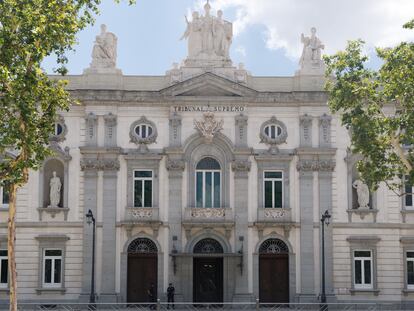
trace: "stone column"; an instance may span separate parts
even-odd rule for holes
[[[247,159],[241,159],[235,160],[232,164],[232,168],[234,172],[234,202],[235,224],[235,247],[234,252],[241,252],[243,257],[242,258],[243,262],[241,262],[241,258],[237,258],[235,269],[231,269],[234,271],[235,287],[235,293],[233,297],[233,301],[250,301],[252,297],[248,290],[248,265],[247,261],[248,255],[248,247],[249,243],[248,236],[248,194],[249,190],[248,183],[248,174],[250,170],[251,164]]]
[[[185,164],[183,160],[179,159],[172,159],[168,158],[167,161],[166,166],[169,173],[169,198],[168,213],[169,235],[169,254],[175,254],[183,252],[182,246],[182,230],[181,226],[182,212],[182,181]],[[173,283],[175,287],[176,301],[183,301],[183,290],[186,286],[180,278],[182,274],[182,257],[175,257],[169,256],[169,279],[168,281]],[[174,271],[174,259],[175,261],[175,267],[176,271]]]
[[[297,167],[300,173],[299,182],[300,204],[300,264],[301,284],[299,298],[299,302],[315,302],[316,300],[315,290],[314,263],[314,242],[313,213],[313,172],[315,168],[315,161],[311,160],[300,160]]]
[[[116,213],[117,191],[117,173],[119,169],[119,163],[117,159],[105,160],[106,165],[104,165],[103,180],[103,187],[102,226],[102,252],[101,256],[102,260],[101,283],[101,289],[100,302],[117,302],[117,297],[115,289],[116,263]]]
[[[319,204],[320,208],[319,213],[321,216],[327,209],[332,216],[332,172],[335,166],[335,162],[331,160],[323,160],[318,162],[320,163],[319,167]],[[335,296],[333,284],[333,242],[332,225],[330,225],[325,227],[325,285],[327,298],[331,301],[335,300]],[[330,222],[331,224],[333,221],[333,217],[331,217]],[[320,232],[321,235],[321,229]]]
[[[83,218],[84,222],[83,231],[83,245],[82,284],[82,291],[79,298],[79,302],[85,302],[89,300],[91,281],[92,259],[92,243],[93,225],[87,223],[85,215],[90,208],[95,218],[97,217],[97,190],[98,168],[98,164],[96,159],[85,159],[81,161],[81,168],[84,172],[84,203]]]

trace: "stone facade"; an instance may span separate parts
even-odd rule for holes
[[[90,209],[97,220],[96,288],[99,302],[125,302],[129,297],[128,279],[134,277],[128,270],[130,246],[139,239],[149,239],[157,266],[156,280],[158,297],[164,301],[169,281],[176,286],[176,300],[194,301],[195,258],[204,258],[194,250],[205,239],[215,240],[221,246],[221,253],[213,252],[217,258],[222,258],[222,301],[251,301],[261,296],[261,247],[272,240],[284,246],[287,260],[287,281],[288,301],[317,302],[321,287],[320,216],[327,209],[332,215],[331,223],[325,230],[327,296],[330,301],[399,301],[412,300],[414,295],[407,278],[407,253],[414,249],[414,215],[401,198],[382,186],[372,195],[370,208],[365,210],[354,208],[355,194],[351,185],[358,177],[354,167],[358,157],[348,154],[349,137],[336,116],[329,116],[326,95],[323,91],[324,78],[319,73],[312,75],[310,71],[290,77],[254,77],[241,66],[233,68],[229,59],[200,67],[192,57],[189,67],[176,65],[164,76],[124,76],[118,71],[86,71],[84,75],[69,76],[69,90],[82,104],[62,113],[59,122],[64,125],[64,134],[50,143],[57,155],[46,160],[40,171],[31,171],[29,183],[18,192],[17,235],[17,259],[19,298],[23,301],[84,301],[88,299],[90,282],[92,231],[84,216]],[[213,158],[219,165],[220,179],[218,199],[212,205],[200,207],[196,196],[198,163],[205,158]],[[62,280],[58,287],[44,287],[43,248],[63,249]],[[63,182],[62,207],[48,209],[46,199],[49,172],[57,168]],[[369,250],[371,255],[371,281],[366,288],[356,286],[355,258],[358,250]],[[151,171],[152,192],[150,204],[137,204],[135,172],[140,170]],[[280,204],[274,200],[270,208],[266,207],[265,187],[266,172],[279,172],[281,184]],[[7,205],[0,205],[0,250],[5,248]],[[7,286],[0,288],[0,300],[7,300]],[[279,248],[268,248],[279,254]]]

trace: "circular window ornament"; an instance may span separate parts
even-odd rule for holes
[[[62,116],[58,116],[54,126],[54,131],[52,135],[50,135],[50,141],[55,142],[60,142],[64,141],[67,133],[67,127],[65,123],[64,119]]]
[[[133,123],[132,124],[130,128],[130,134],[131,142],[133,142],[139,145],[145,145],[155,143],[157,136],[157,132],[155,124],[147,119],[144,115],[143,117]]]
[[[278,120],[273,116],[271,119],[262,124],[260,131],[260,136],[261,142],[268,144],[272,146],[281,144],[286,142],[287,136],[288,136],[287,131],[287,129],[284,123]]]

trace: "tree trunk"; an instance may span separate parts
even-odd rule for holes
[[[15,219],[16,217],[16,201],[17,185],[13,184],[10,186],[9,199],[9,208],[8,231],[8,264],[9,270],[10,292],[9,296],[10,302],[10,311],[17,311],[17,277],[15,255],[16,227]]]

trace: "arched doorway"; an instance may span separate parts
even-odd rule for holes
[[[267,303],[282,303],[289,302],[289,250],[287,245],[279,239],[272,239],[264,240],[259,249],[259,296],[260,302]]]
[[[157,296],[157,256],[158,250],[156,244],[148,238],[137,238],[130,243],[127,250],[128,254],[127,295],[127,302],[149,302],[148,290],[152,284],[154,286],[153,290],[156,298]]]
[[[207,238],[199,241],[194,247],[193,251],[194,255],[193,270],[193,298],[194,302],[223,302],[223,247],[216,239]]]

